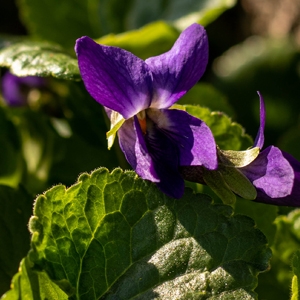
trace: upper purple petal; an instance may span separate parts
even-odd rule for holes
[[[257,92],[260,98],[260,125],[253,147],[258,147],[261,149],[263,148],[264,142],[264,136],[265,122],[266,114],[264,100],[260,92]]]
[[[300,163],[290,155],[276,147],[270,146],[260,153],[258,157],[252,163],[245,167],[239,169],[252,183],[257,188],[257,197],[254,201],[277,205],[296,206],[300,206]]]
[[[151,107],[156,108],[168,108],[173,104],[191,88],[200,79],[204,72],[208,61],[208,42],[205,29],[200,24],[193,24],[183,31],[175,43],[171,50],[161,55],[147,59],[146,62],[153,74],[153,83],[154,95],[151,103]]]
[[[173,109],[158,110],[156,109],[147,109],[147,114],[157,126],[176,146],[178,148],[180,155],[180,160],[179,162],[180,166],[203,166],[208,169],[212,170],[217,168],[218,163],[217,158],[216,144],[212,133],[208,126],[202,121],[190,115],[184,111]]]
[[[88,37],[82,37],[76,41],[75,50],[78,57],[78,62],[81,75],[87,90],[96,101],[105,106],[120,113],[126,119],[149,107],[152,95],[152,76],[146,63],[128,51],[116,47],[104,46],[98,44]]]

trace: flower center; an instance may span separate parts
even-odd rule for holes
[[[142,131],[144,135],[145,133],[146,135],[147,124],[146,119],[146,115],[145,110],[142,111],[137,114],[137,117]]]

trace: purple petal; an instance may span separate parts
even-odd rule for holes
[[[212,170],[217,168],[217,159],[216,144],[212,133],[208,126],[202,121],[190,115],[184,111],[173,109],[166,110],[148,109],[147,114],[149,117],[166,136],[178,147],[180,154],[180,166],[203,166],[208,169]]]
[[[150,121],[152,120],[148,120],[148,130],[146,135],[144,135],[139,124],[137,117],[135,116],[134,118],[126,121],[118,132],[120,145],[128,161],[136,172],[141,178],[149,180],[156,183],[160,190],[169,196],[175,198],[179,198],[183,195],[184,189],[184,181],[178,170],[178,163],[179,159],[177,146],[170,140]]]
[[[133,122],[133,121],[132,117],[131,119],[125,121],[124,123],[118,131],[118,135],[119,143],[120,147],[124,154],[128,162],[132,167],[134,169],[136,169],[137,163],[136,155],[135,150],[135,145],[137,142],[137,138]]]
[[[208,60],[208,42],[206,32],[203,27],[198,24],[193,24],[181,33],[171,50],[159,56],[149,58],[145,61],[149,66],[153,74],[153,83],[154,95],[151,103],[151,107],[156,108],[168,108],[178,100],[182,96],[194,85],[195,85],[204,73]]]
[[[264,138],[265,120],[266,116],[264,100],[260,92],[257,92],[260,98],[260,125],[259,130],[256,137],[253,147],[259,147],[261,150],[264,144]]]
[[[119,48],[100,45],[96,43],[88,37],[82,37],[76,41],[75,51],[78,57],[78,62],[81,75],[87,90],[96,101],[105,106],[120,113],[126,120],[149,106],[152,95],[152,75],[144,61],[135,56],[131,53]]]
[[[260,153],[257,159],[247,166],[239,169],[253,184],[257,190],[257,197],[254,201],[277,205],[296,206],[300,206],[300,163],[290,155],[273,146],[270,146]]]
[[[24,87],[31,88],[36,88],[40,87],[45,86],[46,83],[44,78],[39,77],[35,76],[19,77],[14,75],[9,72],[6,72],[2,79],[2,88],[3,96],[8,105],[13,106],[19,106],[26,105],[27,99],[27,94],[23,91]]]
[[[183,196],[184,190],[184,181],[179,171],[179,153],[177,145],[173,143],[173,141],[166,136],[165,133],[158,128],[155,123],[148,119],[147,124],[147,132],[145,136],[143,136],[141,129],[139,130],[138,135],[140,140],[144,137],[146,146],[149,153],[152,159],[152,166],[156,173],[160,181],[156,183],[160,190],[169,196],[175,198],[179,198]]]

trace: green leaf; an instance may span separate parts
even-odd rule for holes
[[[35,271],[31,269],[33,265],[27,257],[21,261],[19,273],[15,275],[12,281],[12,289],[3,295],[0,299],[7,300],[30,299],[36,299],[37,297],[40,299],[53,299],[66,300],[68,299],[67,294],[62,291],[55,283],[50,280],[48,276],[45,272],[41,272]]]
[[[253,145],[253,143],[249,135],[245,134],[245,132],[242,126],[232,121],[228,116],[223,113],[219,112],[212,112],[207,108],[202,107],[198,106],[188,105],[184,105],[185,110],[192,115],[204,121],[210,128],[215,138],[216,142],[220,149],[225,150],[238,150],[245,149]]]
[[[127,20],[130,28],[137,28],[147,23],[160,19],[171,22],[181,31],[193,23],[198,22],[205,26],[214,20],[223,12],[227,9],[232,7],[237,2],[234,0],[219,0],[215,1],[203,0],[192,0],[188,1],[174,0],[166,2],[162,0],[156,0],[149,2],[141,0],[136,0],[132,6],[132,8],[129,12]]]
[[[11,116],[9,117],[13,120],[21,138],[21,150],[22,156],[25,162],[25,171],[21,182],[25,185],[28,190],[34,192],[41,192],[45,187],[49,175],[49,171],[56,154],[59,153],[60,147],[58,134],[52,128],[49,118],[39,112],[32,111],[25,108],[12,108],[10,111]]]
[[[77,0],[68,1],[52,0],[20,0],[18,3],[21,16],[28,30],[33,36],[59,43],[60,44],[69,48],[73,48],[75,44],[75,40],[83,35],[94,36],[94,35],[99,36],[101,32],[99,28],[92,28],[93,19],[98,18],[98,12],[94,8],[95,3],[99,2],[96,0],[85,1]]]
[[[258,227],[264,234],[267,238],[270,246],[273,244],[276,232],[276,227],[274,223],[275,220],[278,215],[278,206],[269,205],[262,203],[247,201],[238,197],[237,199],[234,210],[236,214],[242,214],[246,215],[254,220]]]
[[[132,0],[125,2],[121,0],[94,0],[84,1],[76,0],[70,1],[48,0],[20,0],[18,3],[23,20],[26,25],[29,32],[34,36],[56,42],[69,48],[73,48],[76,39],[82,36],[87,35],[93,38],[112,33],[118,33],[139,28],[147,24],[155,21],[162,20],[174,24],[180,31],[193,23],[198,22],[205,26],[214,20],[222,13],[233,6],[237,0],[218,0],[214,1],[204,0],[191,0],[187,3],[180,0],[173,0],[169,1],[159,0],[154,0],[150,2],[139,0]],[[161,35],[158,31],[156,35]]]
[[[66,98],[66,105],[72,112],[72,117],[68,120],[75,136],[69,141],[67,146],[68,148],[67,159],[62,158],[58,166],[65,165],[58,174],[74,171],[74,166],[80,166],[77,173],[73,173],[73,177],[69,184],[72,184],[79,173],[86,171],[90,171],[102,165],[104,165],[110,169],[120,166],[124,168],[130,168],[125,158],[123,153],[119,148],[118,143],[114,143],[111,151],[107,151],[107,145],[106,134],[110,126],[108,117],[102,106],[97,102],[88,94],[82,81],[79,82],[67,81],[68,90],[68,94]],[[55,182],[66,182],[60,180]],[[74,158],[72,160],[68,158]]]
[[[179,99],[178,104],[186,104],[197,105],[208,108],[212,111],[220,111],[230,116],[235,116],[235,112],[231,106],[228,102],[226,97],[219,91],[213,86],[207,83],[202,83],[202,82],[193,86],[183,97]]]
[[[7,115],[7,112],[4,108],[0,107],[0,164],[0,184],[8,185],[12,187],[17,187],[21,180],[24,170],[24,162],[21,153],[21,144],[20,137],[15,126],[14,125]]]
[[[270,271],[264,274],[259,277],[259,284],[256,290],[258,293],[260,299],[290,299],[290,285],[292,280],[291,263],[294,253],[300,249],[300,232],[299,228],[300,220],[300,209],[296,209],[286,216],[280,216],[276,218],[275,223],[277,229],[276,232],[275,239],[271,247],[273,255],[271,263],[272,267]]]
[[[45,42],[24,41],[22,42],[14,43],[0,50],[0,66],[9,68],[12,73],[18,76],[41,76],[45,77],[50,76],[60,79],[77,80],[81,80],[77,60],[65,53],[61,48],[56,45]]]
[[[16,272],[17,272],[20,260],[27,254],[30,246],[30,235],[27,226],[32,210],[32,199],[24,189],[14,189],[8,186],[0,185],[0,201],[1,205],[0,214],[0,240],[2,241],[0,249],[0,296],[9,289],[11,279]]]
[[[102,44],[119,47],[131,52],[137,56],[143,59],[158,55],[165,52],[169,51],[178,37],[179,33],[176,29],[168,24],[161,21],[158,21],[153,23],[148,24],[138,30],[134,30],[126,32],[119,34],[113,34],[111,33],[96,40],[97,43]]]
[[[46,271],[49,277],[54,282],[73,299],[128,299],[136,297],[140,299],[165,298],[171,295],[178,295],[181,299],[194,298],[203,295],[207,297],[215,297],[255,299],[254,290],[258,273],[267,269],[271,253],[266,244],[266,240],[262,233],[255,228],[252,220],[243,216],[232,216],[232,208],[222,205],[214,205],[208,196],[199,194],[195,196],[189,188],[182,199],[176,200],[167,197],[159,191],[154,184],[142,180],[133,172],[123,172],[116,168],[111,174],[103,167],[89,175],[85,174],[81,175],[78,182],[67,190],[63,185],[56,186],[37,198],[34,208],[34,213],[29,226],[32,233],[32,249],[29,254],[29,258],[40,271]],[[34,292],[37,298],[40,292],[35,288]]]
[[[292,281],[292,293],[291,300],[298,300],[299,298],[300,293],[299,292],[299,287],[300,269],[300,250],[299,250],[295,252],[295,253],[292,260],[292,266],[294,275]]]

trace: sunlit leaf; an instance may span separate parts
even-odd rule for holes
[[[15,43],[1,49],[0,52],[0,66],[3,67],[9,68],[12,73],[18,76],[52,76],[60,79],[77,80],[81,79],[79,72],[77,60],[64,52],[61,48],[56,45],[45,42],[22,41],[22,42]]]
[[[34,210],[34,215],[29,223],[32,234],[32,250],[28,257],[40,271],[46,271],[49,277],[63,290],[74,299],[130,299],[136,297],[145,299],[160,298],[165,299],[171,295],[184,299],[201,295],[214,298],[231,297],[238,299],[255,299],[255,289],[258,272],[266,270],[271,253],[267,247],[265,238],[261,232],[255,228],[252,220],[243,216],[232,216],[232,208],[222,205],[214,205],[209,197],[187,190],[183,198],[179,200],[170,199],[160,192],[155,185],[137,178],[134,172],[122,172],[119,168],[110,173],[103,167],[89,175],[85,174],[80,176],[78,183],[67,189],[62,185],[54,187],[36,199]]]
[[[37,297],[40,299],[52,299],[67,300],[68,298],[67,294],[60,289],[53,281],[51,281],[45,272],[34,271],[31,269],[33,265],[27,257],[21,261],[20,266],[19,272],[13,278],[11,286],[11,290],[4,294],[1,299],[9,300],[30,299],[34,299]]]

